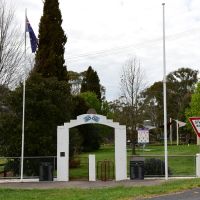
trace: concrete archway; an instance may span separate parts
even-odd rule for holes
[[[114,129],[115,139],[115,177],[116,181],[124,180],[127,179],[127,162],[126,141],[126,126],[119,125],[119,123],[117,122],[113,122],[113,120],[108,119],[104,116],[96,114],[84,114],[79,116],[78,116],[76,120],[70,120],[70,122],[66,123],[65,122],[63,126],[58,126],[57,129],[57,181],[69,181],[69,129],[80,125],[96,123],[96,124],[100,124],[115,128]]]

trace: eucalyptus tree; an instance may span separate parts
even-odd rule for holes
[[[185,111],[189,106],[191,100],[191,96],[194,91],[196,84],[198,80],[197,75],[198,77],[198,71],[190,68],[178,68],[180,69],[170,72],[167,76],[167,108],[168,122],[171,120],[168,118],[177,119],[181,121],[187,121]],[[162,127],[163,123],[163,89],[162,80],[154,83],[143,91],[143,95],[145,110],[144,108],[146,118],[150,119],[157,128]],[[182,128],[182,134],[186,136],[188,134],[186,129]],[[175,132],[176,127],[174,123],[173,128]]]

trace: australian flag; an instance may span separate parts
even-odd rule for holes
[[[31,45],[32,53],[34,53],[35,52],[38,45],[38,41],[32,28],[27,18],[26,19],[26,32],[29,32],[30,41]]]

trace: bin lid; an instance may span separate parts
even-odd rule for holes
[[[131,161],[144,161],[146,159],[144,157],[132,156],[130,160]]]
[[[40,165],[43,166],[51,166],[53,164],[50,162],[41,162]]]

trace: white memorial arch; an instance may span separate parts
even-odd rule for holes
[[[115,139],[115,177],[116,181],[124,180],[127,179],[127,162],[126,141],[126,126],[119,125],[119,123],[115,122],[113,122],[113,120],[108,119],[104,116],[96,114],[84,114],[79,116],[78,116],[76,120],[70,120],[69,124],[65,122],[63,126],[58,126],[57,129],[57,181],[69,181],[69,129],[80,125],[96,123],[96,124],[100,124],[115,128],[114,129]]]

